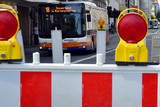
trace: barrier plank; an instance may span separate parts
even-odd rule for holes
[[[139,71],[133,72],[111,72],[108,71],[100,72],[98,70],[92,71],[88,70],[79,72],[75,71],[63,70],[62,69],[58,71],[53,70],[49,71],[38,71],[32,70],[22,71],[24,70],[19,71],[15,69],[12,71],[6,71],[0,70],[0,107],[8,107],[12,106],[17,107],[100,107],[158,107],[159,101],[158,103],[159,97],[159,78],[158,73],[152,72],[148,73],[138,72]]]

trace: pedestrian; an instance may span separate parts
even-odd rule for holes
[[[113,35],[115,31],[115,27],[113,23],[111,25],[111,32]]]
[[[109,22],[109,33],[111,33],[111,24]]]
[[[39,34],[38,28],[38,24],[36,23],[34,27],[34,42],[35,46],[38,46],[39,40],[38,38]]]

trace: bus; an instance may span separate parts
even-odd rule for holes
[[[87,50],[94,51],[96,48],[96,37],[98,26],[98,20],[100,19],[104,19],[105,21],[106,35],[106,42],[108,45],[109,41],[109,36],[108,19],[108,15],[107,10],[96,6],[94,3],[88,2],[76,1],[78,2],[66,2],[54,3],[50,3],[40,4],[38,7],[39,27],[39,50],[42,51],[50,51],[50,53],[52,49],[51,38],[51,30],[55,30],[55,28],[62,31],[63,50]]]
[[[152,19],[148,22],[151,24],[149,24],[151,29],[158,29],[158,20],[156,19]]]

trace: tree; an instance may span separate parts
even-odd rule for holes
[[[151,19],[156,19],[156,17],[152,12],[151,15]]]

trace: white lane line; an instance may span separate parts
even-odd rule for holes
[[[154,31],[154,34],[158,33],[159,31],[158,29],[155,33]]]
[[[96,57],[96,55],[95,55],[85,58],[72,62],[72,64],[75,64],[88,60]],[[115,49],[108,51],[105,53],[107,54],[111,52],[115,51]]]

